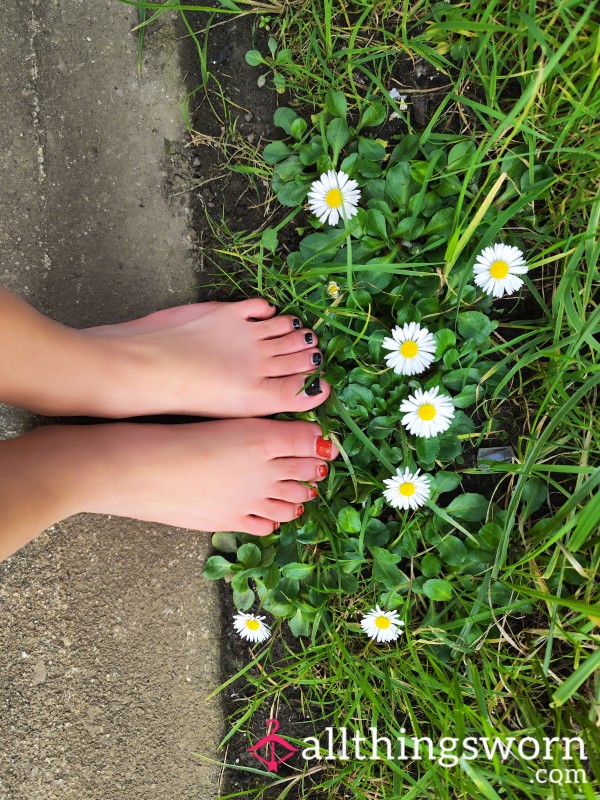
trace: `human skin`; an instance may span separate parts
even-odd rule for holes
[[[172,425],[121,423],[74,426],[46,426],[18,438],[0,442],[0,560],[9,556],[49,526],[76,513],[88,512],[123,516],[203,531],[230,530],[259,535],[271,534],[281,524],[302,515],[304,504],[317,496],[316,484],[327,475],[327,461],[339,453],[330,442],[324,446],[319,426],[311,422],[253,419],[215,421]]]
[[[315,334],[289,315],[277,315],[274,307],[261,297],[235,303],[210,302],[170,308],[131,322],[80,330],[75,330],[48,319],[9,291],[0,287],[0,400],[50,416],[79,415],[115,418],[156,414],[185,414],[221,418],[258,417],[284,412],[306,412],[326,400],[331,388],[320,378],[317,393],[306,393],[303,388],[322,360]]]
[[[7,557],[50,525],[75,513],[88,512],[118,515],[205,531],[232,530],[264,536],[302,513],[304,504],[318,495],[314,485],[327,474],[326,460],[338,456],[334,445],[321,439],[319,425],[303,421],[285,422],[253,418],[235,419],[229,417],[307,410],[326,400],[330,388],[321,380],[318,394],[304,392],[302,387],[315,369],[316,336],[294,325],[294,317],[274,316],[275,310],[261,298],[237,303],[209,303],[170,309],[130,323],[77,331],[48,319],[10,292],[0,289],[0,401],[48,415],[84,415],[117,417],[172,413],[227,417],[211,422],[170,425],[121,423],[87,426],[49,426],[13,440],[0,442],[0,559]]]

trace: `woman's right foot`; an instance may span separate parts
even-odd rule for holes
[[[316,484],[327,475],[329,461],[339,454],[331,441],[322,439],[319,425],[302,421],[287,422],[261,419],[245,419],[173,425],[119,423],[87,427],[91,459],[100,459],[100,480],[96,479],[93,500],[80,510],[128,517],[202,531],[226,530],[261,535],[271,534],[281,524],[302,516],[305,504],[317,496]]]

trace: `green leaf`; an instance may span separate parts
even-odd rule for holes
[[[264,148],[263,155],[264,158],[267,163],[276,164],[282,161],[294,153],[285,142],[279,140],[270,143]]]
[[[288,622],[291,632],[295,637],[304,636],[309,636],[311,631],[311,622],[309,618],[303,614],[302,610],[298,609],[295,615]]]
[[[296,118],[292,123],[290,127],[291,134],[296,140],[300,140],[307,128],[307,124],[305,120],[301,118]]]
[[[436,472],[434,477],[435,481],[435,487],[437,490],[438,494],[452,491],[460,485],[461,479],[460,474],[453,472],[439,471]]]
[[[291,181],[282,186],[277,192],[277,198],[282,205],[289,207],[295,207],[302,204],[307,194],[308,190],[307,186],[304,184]]]
[[[256,50],[251,50],[246,52],[245,57],[246,62],[251,66],[258,66],[261,64],[265,63],[265,62],[260,52]]]
[[[358,128],[359,130],[364,127],[373,127],[382,124],[387,117],[386,110],[383,104],[379,102],[375,102],[369,104],[365,109],[362,115]]]
[[[367,215],[366,232],[370,235],[379,237],[385,241],[387,238],[386,219],[382,212],[375,209],[369,209]]]
[[[333,149],[332,160],[335,163],[342,149],[347,143],[349,139],[349,131],[347,122],[343,119],[335,117],[328,125],[326,134],[327,140]]]
[[[290,137],[292,134],[292,124],[300,118],[293,109],[289,108],[286,106],[281,106],[273,115],[273,121],[278,128],[282,128]]]
[[[385,147],[377,141],[363,137],[359,137],[358,148],[358,153],[364,158],[371,161],[378,162],[382,161],[385,157],[386,153]]]
[[[458,330],[461,336],[466,339],[470,339],[477,344],[483,343],[491,333],[498,325],[498,323],[489,319],[485,314],[477,311],[468,311],[459,313],[457,318],[458,322]]]
[[[436,576],[441,571],[442,564],[441,560],[433,553],[427,553],[423,558],[421,562],[421,570],[424,577],[429,578]]]
[[[440,447],[440,441],[438,437],[429,437],[431,438],[417,437],[415,448],[418,460],[423,464],[433,464],[439,453]]]
[[[448,581],[434,578],[428,580],[424,583],[422,588],[425,595],[432,600],[437,601],[447,601],[451,599],[452,595],[452,586]]]
[[[447,239],[451,236],[454,217],[454,208],[443,208],[432,216],[423,233],[424,236],[441,235]]]
[[[405,577],[401,571],[396,565],[400,558],[400,556],[377,547],[370,548],[374,558],[373,575],[374,580],[383,584],[386,589],[393,589],[405,582]]]
[[[455,333],[449,329],[446,328],[439,330],[435,333],[434,337],[437,343],[436,354],[436,358],[442,357],[448,350],[455,347],[456,341]]]
[[[208,557],[203,572],[203,577],[210,580],[214,580],[222,578],[231,573],[233,565],[226,559],[218,555]]]
[[[384,547],[389,541],[391,534],[391,532],[385,524],[379,519],[370,519],[367,525],[365,533],[364,542],[366,546],[371,548],[376,547]]]
[[[478,387],[473,385],[468,385],[457,395],[452,398],[453,403],[455,407],[461,409],[473,405],[477,399],[477,393]]]
[[[538,477],[534,476],[527,480],[523,488],[522,497],[523,505],[521,513],[522,518],[526,520],[543,505],[547,498],[548,490],[547,483]]]
[[[410,198],[414,190],[415,186],[414,182],[410,176],[410,168],[408,163],[404,162],[395,165],[387,170],[385,185],[385,194],[396,207],[403,211],[407,211]]]
[[[353,506],[346,506],[339,511],[337,518],[338,525],[341,530],[347,533],[359,533],[361,529],[361,520],[358,512]]]
[[[448,535],[443,540],[438,547],[438,551],[443,562],[451,566],[461,566],[467,558],[468,552],[464,543],[457,537],[452,535]]]
[[[237,552],[237,558],[245,567],[249,568],[258,566],[262,559],[262,550],[256,545],[251,543],[248,543],[241,545]]]
[[[446,510],[449,515],[456,518],[468,521],[482,521],[486,516],[488,511],[489,501],[481,495],[476,493],[465,493],[453,499]]]
[[[261,242],[262,246],[269,251],[273,253],[276,251],[278,244],[278,236],[277,232],[274,228],[268,227],[263,232],[261,238]]]
[[[233,601],[236,608],[241,611],[245,611],[252,607],[255,599],[255,594],[253,590],[248,587],[246,590],[241,592],[233,589]]]
[[[315,568],[315,565],[306,564],[298,562],[292,562],[282,567],[281,571],[285,578],[295,580],[304,580],[309,577]]]
[[[325,101],[325,105],[326,109],[332,116],[345,118],[347,111],[347,103],[345,95],[340,91],[336,91],[329,89],[326,94]]]
[[[236,553],[238,548],[238,543],[235,534],[231,532],[217,532],[213,534],[211,541],[214,548],[222,552],[229,553]]]

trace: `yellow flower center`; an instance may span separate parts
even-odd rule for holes
[[[335,297],[339,296],[340,289],[339,285],[334,282],[332,282],[328,284],[327,288],[327,292],[330,296]]]
[[[422,420],[427,421],[432,420],[436,415],[436,408],[431,404],[427,403],[420,406],[418,410],[418,415]]]
[[[399,485],[399,493],[404,496],[408,497],[413,495],[415,492],[415,485],[411,482],[405,482]]]
[[[504,279],[508,275],[509,271],[509,266],[507,262],[502,260],[498,260],[493,262],[490,268],[490,274],[492,278],[497,279]]]
[[[339,189],[335,188],[328,191],[325,197],[325,201],[327,205],[331,208],[340,208],[342,205],[342,194]]]
[[[255,631],[259,629],[260,625],[259,621],[252,619],[250,619],[246,621],[246,627],[250,630]]]
[[[388,617],[384,616],[379,616],[375,618],[375,626],[380,629],[386,629],[390,627],[391,623]]]
[[[405,358],[414,358],[418,353],[419,349],[417,344],[413,340],[409,340],[404,342],[401,346],[400,350],[400,354]]]

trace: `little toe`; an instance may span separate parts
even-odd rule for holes
[[[265,364],[265,374],[269,377],[282,377],[314,372],[318,368],[322,362],[322,355],[317,349],[313,349],[288,355],[278,356],[267,360]]]
[[[252,298],[232,304],[237,312],[245,319],[268,320],[275,316],[276,312],[276,308],[263,298]]]
[[[253,515],[247,515],[242,521],[239,532],[248,533],[252,535],[262,536],[266,536],[276,531],[279,527],[279,523],[267,518]]]

